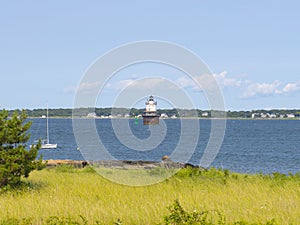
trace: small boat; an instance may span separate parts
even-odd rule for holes
[[[50,144],[49,138],[48,117],[48,106],[47,104],[47,108],[46,123],[46,135],[47,135],[45,140],[43,140],[41,145],[41,149],[55,149],[57,148],[57,144]]]
[[[57,148],[57,144],[54,144],[46,143],[41,145],[41,149],[56,149]]]

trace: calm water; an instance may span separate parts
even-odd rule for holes
[[[102,148],[108,151],[113,158],[123,160],[141,160],[160,161],[162,156],[171,154],[174,149],[183,143],[183,148],[180,149],[183,159],[188,154],[184,148],[186,146],[190,146],[196,143],[194,152],[189,161],[190,163],[199,164],[204,151],[206,148],[211,129],[211,120],[185,120],[186,125],[190,128],[181,133],[182,127],[180,120],[162,120],[159,126],[143,126],[141,119],[137,125],[134,120],[114,120],[114,130],[111,120],[107,119],[96,120],[97,138],[92,138],[91,131],[83,126],[81,130],[86,136],[87,143],[80,144],[80,151],[77,150],[78,145],[75,140],[72,124],[72,119],[49,119],[50,139],[50,143],[58,143],[58,148],[53,150],[41,150],[44,159],[66,159],[83,160],[81,152],[90,159],[106,159],[106,156],[97,150],[98,146],[94,144],[95,140],[100,139],[103,144]],[[218,154],[214,160],[211,166],[220,167],[234,171],[250,173],[259,172],[267,173],[276,172],[286,173],[290,172],[294,173],[300,171],[300,120],[227,120],[225,136],[222,145]],[[46,136],[45,127],[46,123],[45,119],[32,119],[33,123],[31,130],[31,143],[35,140]],[[197,133],[194,129],[195,122],[200,124],[200,132],[197,136],[198,140],[197,143],[193,139]],[[82,119],[83,123],[89,123],[93,120]],[[178,144],[181,137],[182,143]]]

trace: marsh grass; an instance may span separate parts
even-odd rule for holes
[[[274,221],[269,224],[299,224],[300,212],[300,178],[299,174],[284,175],[276,173],[268,175],[259,174],[255,175],[239,174],[213,168],[206,170],[192,169],[188,168],[178,171],[176,175],[157,184],[139,187],[122,185],[112,182],[108,179],[101,176],[91,168],[77,169],[70,167],[65,166],[54,169],[45,169],[41,171],[33,171],[29,179],[25,180],[21,188],[1,191],[0,196],[0,224],[123,224],[159,224],[164,222],[164,218],[170,214],[169,207],[177,199],[187,212],[217,212],[224,216],[225,224],[265,224],[269,221]],[[161,176],[162,171],[140,171],[142,175],[146,174],[151,177]],[[111,171],[107,170],[103,173],[115,173],[121,177],[122,171]],[[136,175],[137,171],[132,172]],[[238,223],[238,221],[247,221]]]
[[[112,168],[98,167],[94,167],[95,172],[96,172],[101,175],[105,178],[111,181],[122,185],[137,186],[144,186],[156,184],[169,178],[175,174],[178,170],[179,169],[167,169],[159,167],[152,169],[142,169],[134,168],[128,169]]]

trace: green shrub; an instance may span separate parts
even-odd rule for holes
[[[147,170],[147,173],[151,176],[162,176],[167,177],[172,174],[172,170],[170,170],[165,168],[159,167],[158,167],[151,169]]]
[[[183,209],[178,200],[175,200],[175,201],[172,206],[168,207],[169,211],[170,211],[170,215],[164,217],[164,219],[165,225],[211,225],[216,224],[221,225],[225,225],[225,218],[222,214],[217,211],[206,211],[198,212],[194,210],[193,212],[188,212]]]
[[[81,216],[80,217],[81,221],[78,221],[72,218],[68,217],[64,217],[52,216],[47,219],[45,224],[48,225],[87,225],[88,223],[87,219],[85,217]]]
[[[245,221],[238,221],[233,223],[233,225],[278,225],[273,218],[272,220],[268,221],[265,223],[257,222],[259,223],[249,223]]]
[[[15,218],[10,218],[0,221],[0,225],[31,225],[32,223],[32,219],[30,218],[24,218],[20,220]]]
[[[67,164],[60,164],[62,165],[58,165],[55,169],[56,172],[65,173],[74,173],[78,171],[78,169],[76,169],[73,165]]]
[[[251,223],[244,221],[238,221],[231,223],[226,223],[226,219],[224,215],[218,211],[214,210],[209,211],[205,211],[197,212],[195,209],[193,212],[189,212],[185,211],[183,207],[180,204],[178,200],[174,200],[174,204],[168,207],[170,213],[169,215],[164,217],[164,224],[167,225],[224,225],[228,224],[237,225],[278,225],[274,219],[271,220],[264,223],[259,222],[255,223]]]
[[[0,187],[13,186],[20,184],[21,178],[23,175],[26,179],[32,170],[38,169],[42,169],[42,158],[35,160],[37,156],[40,147],[40,143],[31,147],[29,150],[26,150],[26,142],[29,140],[30,136],[27,132],[31,125],[31,122],[25,122],[27,116],[24,110],[19,114],[16,110],[13,114],[11,118],[8,117],[8,112],[5,110],[1,110],[0,113]]]
[[[96,173],[95,169],[92,167],[92,166],[88,165],[86,166],[83,168],[82,168],[81,172],[86,173]]]
[[[179,170],[178,171],[176,174],[177,177],[185,178],[188,177],[199,177],[204,175],[205,173],[205,169],[200,168],[186,167],[187,168],[183,168]]]

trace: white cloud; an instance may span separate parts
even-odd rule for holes
[[[284,86],[282,90],[282,93],[288,93],[300,91],[300,80],[299,82],[293,83],[289,83]]]
[[[180,87],[183,88],[190,88],[193,90],[198,91],[202,91],[215,90],[215,89],[218,85],[218,84],[215,78],[214,74],[201,74],[203,75],[199,75],[192,78],[187,76],[181,77],[174,82]]]
[[[281,84],[281,82],[277,80],[273,81],[275,82],[269,83],[250,83],[244,93],[243,97],[247,98],[259,96],[268,96],[276,94],[280,94],[280,90],[279,87]]]
[[[201,89],[192,78],[186,76],[182,76],[184,77],[181,77],[174,82],[180,87],[183,88],[192,88],[194,90],[201,90]]]
[[[230,77],[228,75],[227,71],[224,71],[220,73],[213,74],[214,78],[217,80],[221,87],[227,87],[240,88],[240,90],[236,90],[238,93],[242,88],[244,91],[242,95],[243,98],[249,98],[261,96],[261,97],[266,96],[285,94],[288,94],[294,92],[300,91],[300,81],[286,84],[287,85],[281,86],[283,85],[281,81],[277,80],[276,80],[271,83],[257,83],[257,82],[245,79],[238,79]]]
[[[100,88],[101,83],[98,81],[94,82],[85,82],[81,83],[78,89],[78,91],[88,92],[92,92],[96,90],[98,91],[99,86]]]
[[[227,71],[224,71],[218,74],[213,74],[213,75],[220,85],[226,87],[237,87],[241,86],[242,82],[243,81],[233,78],[228,78],[227,75]]]
[[[291,93],[300,92],[300,81],[296,82],[284,83],[278,80],[276,80],[270,83],[266,82],[262,83],[258,83],[254,81],[239,77],[229,77],[227,71],[223,71],[219,73],[199,75],[193,78],[184,75],[176,80],[171,81],[162,77],[154,77],[139,79],[135,77],[114,82],[110,82],[106,84],[105,89],[117,91],[121,91],[126,88],[143,90],[147,91],[158,90],[163,90],[168,91],[181,89],[191,89],[198,92],[204,91],[214,91],[217,83],[222,88],[228,87],[235,88],[237,95],[243,98],[250,98],[280,95],[286,95]],[[97,81],[93,82],[89,82],[81,83],[79,88],[72,86],[64,88],[64,93],[73,93],[77,91],[87,94],[91,94],[98,90],[101,84]]]
[[[120,91],[127,88],[134,89],[150,90],[159,89],[172,90],[176,89],[176,86],[169,80],[165,78],[155,77],[148,77],[141,79],[131,79],[121,80],[117,82],[113,83],[107,83],[106,88],[113,90]]]
[[[176,80],[176,82],[180,87],[185,88],[192,88],[192,89],[197,91],[208,90],[216,90],[216,85],[218,85],[222,87],[240,87],[243,83],[241,80],[233,78],[229,78],[227,75],[227,71],[224,71],[220,73],[209,74],[205,74],[194,77],[193,79],[189,77],[185,76],[180,78]]]
[[[153,77],[149,79],[147,78],[147,82],[139,82],[142,80],[137,78],[133,78],[122,80],[115,82],[110,82],[106,84],[105,88],[107,89],[119,91],[129,87],[132,88],[142,88],[146,89],[159,88],[163,88],[166,90],[172,90],[181,88],[185,89],[190,88],[195,91],[211,90],[215,90],[216,86],[220,85],[224,86],[237,87],[241,85],[241,81],[233,78],[228,78],[226,70],[218,74],[203,74],[192,78],[188,76],[183,76],[173,81],[175,85],[170,85],[170,81],[163,77]],[[84,84],[81,89],[87,89],[93,85]]]
[[[107,88],[117,90],[121,90],[127,87],[133,83],[135,81],[132,79],[127,79],[125,80],[121,80],[115,83],[106,83],[108,84],[104,87]]]
[[[260,97],[267,96],[275,95],[288,94],[294,92],[300,91],[300,82],[290,83],[287,84],[282,87],[282,82],[276,80],[271,83],[254,83],[250,81],[244,83],[248,85],[243,95],[244,98],[248,98],[262,96]]]

